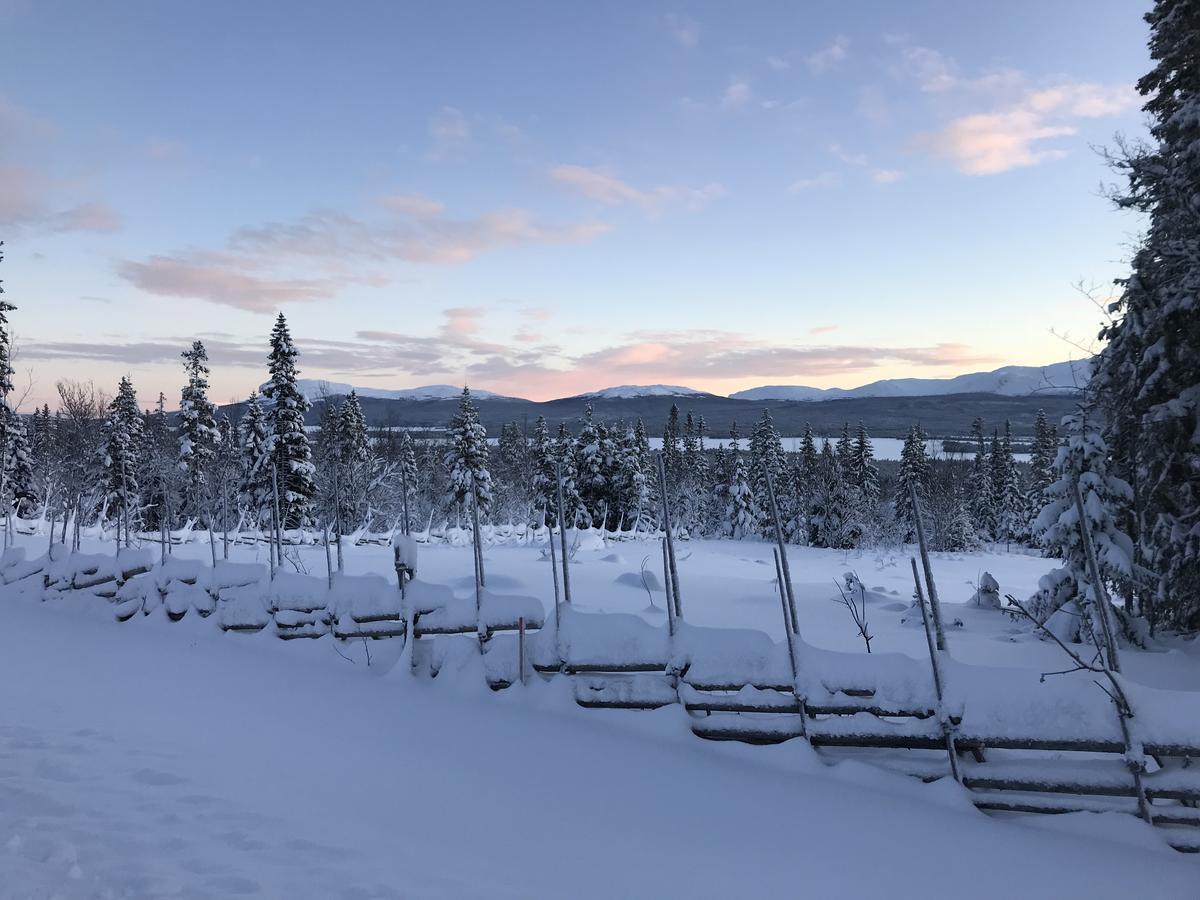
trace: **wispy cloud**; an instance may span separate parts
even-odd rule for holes
[[[68,232],[111,232],[120,228],[120,218],[110,205],[88,196],[91,191],[90,179],[71,172],[54,163],[62,133],[54,124],[0,97],[0,227],[9,233],[52,234]]]
[[[1076,120],[1111,116],[1133,107],[1137,103],[1135,93],[1127,86],[1106,86],[1082,82],[1067,82],[1048,87],[1026,90],[1015,102],[988,112],[968,114],[952,120],[938,130],[921,136],[920,143],[935,155],[949,160],[958,171],[972,175],[991,175],[1064,157],[1067,152],[1063,147],[1046,143],[1052,139],[1072,136],[1077,133]]]
[[[191,250],[156,256],[144,261],[126,260],[118,264],[117,274],[140,289],[159,296],[193,298],[254,312],[271,312],[284,303],[324,300],[334,296],[342,284],[382,285],[389,280],[360,267],[396,261],[432,265],[459,265],[493,249],[529,244],[566,244],[587,242],[608,229],[602,222],[588,222],[559,225],[539,222],[527,209],[505,209],[462,220],[447,216],[441,204],[417,195],[404,194],[381,197],[377,205],[388,212],[385,217],[360,217],[336,210],[316,210],[292,222],[275,222],[239,228],[228,239],[223,250]]]
[[[905,37],[895,37],[890,42],[899,47],[900,61],[890,70],[897,81],[916,85],[921,93],[938,96],[939,107],[954,103],[970,111],[951,119],[942,127],[918,136],[917,143],[933,155],[949,160],[960,173],[975,175],[995,174],[1060,158],[1068,152],[1062,145],[1049,142],[1077,134],[1079,120],[1112,116],[1136,106],[1137,96],[1132,87],[1065,79],[1037,84],[1023,71],[1002,67],[967,77],[954,59],[936,49],[911,45]]]
[[[431,144],[426,157],[435,161],[449,161],[461,158],[470,142],[472,134],[471,123],[462,111],[452,106],[444,106],[431,118],[428,129]]]
[[[685,15],[671,13],[664,16],[663,22],[668,32],[675,41],[683,47],[695,47],[700,41],[700,26],[695,20]]]
[[[626,182],[607,170],[574,165],[559,165],[549,171],[550,178],[557,183],[600,203],[613,206],[628,204],[636,205],[649,215],[656,215],[669,208],[679,208],[692,212],[700,210],[713,200],[724,196],[726,191],[720,184],[712,183],[696,188],[677,186],[659,186],[647,189],[640,189]]]
[[[740,109],[752,104],[755,98],[753,88],[747,80],[742,78],[735,78],[728,84],[721,97],[720,104],[722,108],[730,110]]]
[[[797,179],[790,184],[786,190],[790,193],[798,193],[817,188],[827,188],[837,186],[841,180],[837,172],[825,171],[814,176]]]
[[[823,73],[837,66],[847,58],[850,44],[849,40],[843,36],[838,36],[828,45],[805,57],[805,63],[811,71],[818,74]]]

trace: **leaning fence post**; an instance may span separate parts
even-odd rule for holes
[[[676,617],[682,620],[682,611],[677,568],[672,535],[672,525],[670,517],[670,507],[664,457],[660,452],[658,462],[662,502],[665,538],[670,571],[670,588],[671,592],[668,596],[668,603],[673,599]]]
[[[951,724],[944,708],[944,688],[939,659],[929,613],[927,609],[915,558],[910,557],[915,586],[916,599],[920,607],[930,660],[938,708],[937,713],[945,741],[951,773],[955,781],[962,785],[962,778],[959,768]]]
[[[562,554],[562,570],[564,603],[571,605],[571,596],[569,576],[569,564],[566,531],[565,506],[562,487],[563,479],[561,461],[556,466],[558,521],[560,533],[560,543]]]
[[[770,470],[766,468],[765,473],[771,514],[775,532],[781,577],[781,585],[785,585],[787,602],[791,612],[792,629],[795,634],[799,635],[797,610],[794,592],[790,575],[790,569],[783,536],[782,525]]]
[[[482,539],[480,532],[480,521],[478,509],[479,502],[475,474],[472,470],[471,479],[472,513],[473,535],[474,550],[477,561],[478,582],[481,588],[486,586],[483,560]]]
[[[785,634],[792,676],[791,685],[791,690],[796,701],[800,719],[801,735],[807,737],[807,721],[806,702],[797,684],[800,671],[796,644],[797,635],[790,626],[789,617],[789,607],[784,589],[781,582],[780,592],[781,606],[785,628]],[[781,571],[779,551],[773,548],[777,571]]]
[[[925,536],[923,518],[917,494],[914,485],[909,483],[909,494],[918,540],[919,549],[929,594],[930,611],[935,632],[937,649],[942,652],[947,648],[941,615],[940,603],[935,584]]]
[[[669,552],[665,536],[660,542],[662,551],[663,561],[664,591],[667,609],[669,634],[673,636],[675,631],[675,606],[672,597],[672,583],[669,559]]]
[[[1100,621],[1104,640],[1108,666],[1114,672],[1120,673],[1120,664],[1111,616],[1111,605],[1101,578],[1090,531],[1087,526],[1085,507],[1077,478],[1072,478],[1072,488],[1079,521],[1079,527],[1089,573],[1093,584],[1092,599],[1093,609]]]
[[[518,620],[518,676],[521,684],[525,685],[525,657],[526,631],[525,620],[522,615]]]

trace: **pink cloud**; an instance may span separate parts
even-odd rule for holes
[[[287,302],[324,300],[336,295],[338,283],[385,284],[389,279],[361,271],[362,265],[392,261],[437,265],[464,264],[482,254],[505,247],[534,244],[561,245],[587,242],[604,233],[608,226],[597,222],[550,224],[539,222],[525,209],[506,209],[467,219],[454,219],[444,215],[442,204],[416,195],[389,195],[378,204],[391,213],[384,218],[360,218],[338,210],[316,210],[296,220],[241,227],[231,234],[224,249],[182,251],[141,262],[129,260],[119,263],[117,275],[150,293],[162,296],[189,297],[258,312],[270,312]],[[295,271],[318,273],[313,277],[296,277]]]
[[[281,304],[327,299],[336,293],[338,282],[328,279],[270,279],[249,274],[215,260],[200,261],[168,256],[153,256],[144,262],[124,261],[118,265],[118,275],[141,290],[159,296],[195,298],[252,312],[267,313],[276,312]]]

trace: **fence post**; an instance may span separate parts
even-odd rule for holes
[[[933,677],[938,708],[937,713],[944,736],[952,778],[961,785],[962,779],[959,768],[952,727],[944,708],[944,690],[942,673],[929,613],[927,609],[915,558],[910,557],[915,586],[916,598],[920,606]]]
[[[914,485],[909,483],[909,496],[917,533],[919,549],[929,594],[930,610],[936,638],[936,646],[939,651],[946,651],[946,642],[941,615],[940,604],[934,579],[924,531],[923,515],[920,507],[918,497]]]

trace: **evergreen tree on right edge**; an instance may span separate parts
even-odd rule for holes
[[[1200,5],[1193,0],[1159,0],[1145,17],[1151,29],[1149,48],[1155,67],[1136,84],[1150,120],[1151,146],[1122,146],[1113,166],[1128,180],[1125,192],[1116,198],[1117,206],[1149,214],[1149,226],[1118,301],[1110,307],[1115,319],[1100,332],[1107,344],[1096,359],[1089,390],[1095,414],[1104,416],[1107,443],[1111,447],[1118,474],[1132,482],[1136,502],[1126,521],[1136,543],[1137,599],[1152,623],[1182,629],[1200,628],[1200,404]]]

